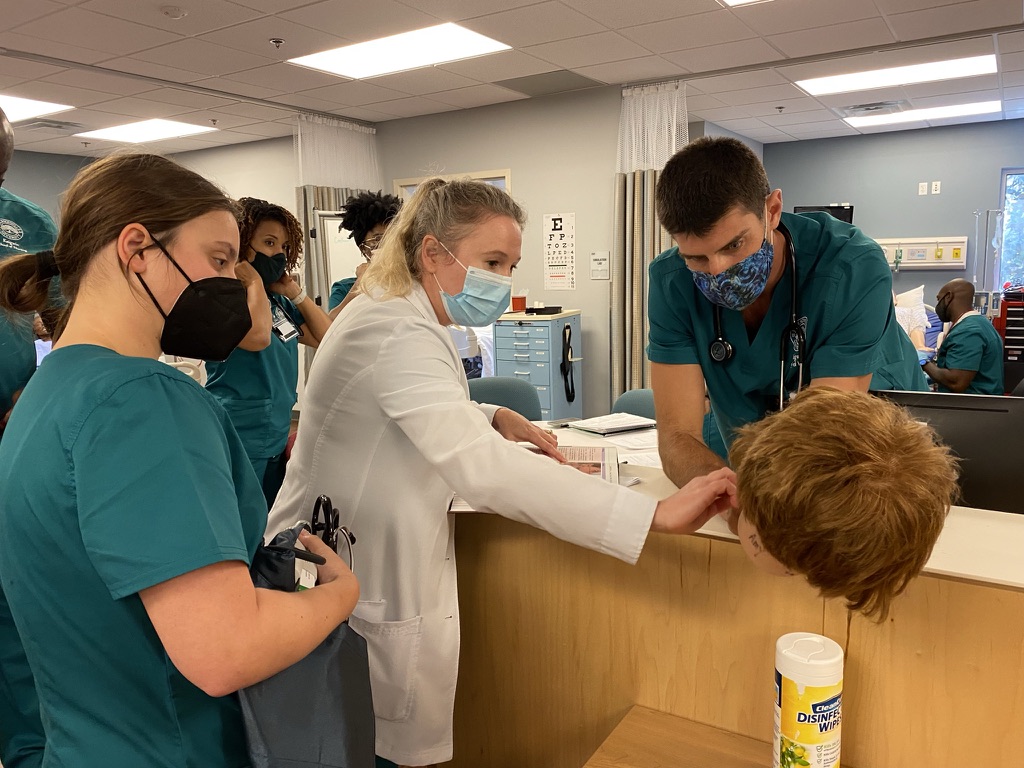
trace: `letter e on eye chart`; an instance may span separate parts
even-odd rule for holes
[[[545,214],[543,218],[543,227],[542,232],[543,246],[544,290],[574,290],[576,286],[575,253],[575,213]]]

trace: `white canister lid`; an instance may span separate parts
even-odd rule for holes
[[[837,643],[829,638],[812,633],[799,632],[783,635],[777,640],[775,665],[778,672],[789,679],[801,681],[815,680],[825,684],[834,684],[843,679],[843,650]]]

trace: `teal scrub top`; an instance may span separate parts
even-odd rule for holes
[[[38,252],[51,249],[55,243],[57,231],[53,221],[47,212],[38,206],[0,187],[0,260],[13,255]],[[23,388],[35,369],[35,348],[30,315],[23,318],[0,312],[0,417],[9,409],[14,393]]]
[[[964,393],[998,395],[1004,394],[1004,375],[1002,339],[989,320],[981,315],[971,315],[961,318],[947,333],[937,353],[936,364],[939,368],[975,371],[975,376]],[[939,391],[947,392],[952,391],[939,384]]]
[[[824,213],[782,214],[780,228],[792,244],[797,273],[797,316],[806,333],[804,385],[823,377],[851,377],[873,374],[872,387],[886,389],[926,390],[926,382],[913,345],[896,321],[892,297],[890,269],[879,246],[859,230]],[[711,360],[709,346],[715,340],[713,305],[699,292],[675,246],[654,259],[649,270],[649,330],[648,357],[653,363],[701,365],[714,413],[726,446],[730,446],[736,429],[778,409],[781,335],[792,317],[792,266],[787,258],[784,274],[775,288],[768,311],[754,339],[750,340],[740,311],[721,309],[723,337],[733,345],[734,357],[720,364]],[[797,389],[798,371],[791,358],[786,362],[785,389],[788,394]],[[776,250],[775,258],[786,256]]]
[[[224,362],[207,362],[207,388],[226,410],[251,459],[267,459],[281,454],[286,447],[291,421],[292,408],[297,400],[298,362],[298,337],[284,343],[273,331],[269,346],[256,352],[236,348]],[[288,299],[275,294],[269,298],[274,319],[286,316],[298,329],[305,322],[299,310]]]
[[[332,287],[328,302],[328,311],[332,310],[343,302],[354,285],[356,281],[356,277],[349,277],[335,282]]]
[[[8,599],[35,679],[47,740],[43,768],[140,768],[241,768],[249,765],[238,697],[212,698],[185,679],[168,658],[142,604],[139,591],[222,560],[249,563],[266,527],[267,508],[257,479],[223,408],[194,381],[164,363],[144,358],[125,357],[103,347],[77,345],[54,350],[43,362],[14,411],[0,450],[0,482],[4,502],[0,510],[0,583]]]

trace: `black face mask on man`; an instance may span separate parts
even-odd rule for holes
[[[951,320],[949,308],[952,298],[951,294],[948,294],[938,301],[935,307],[935,312],[941,322],[945,323]]]
[[[218,362],[225,360],[244,338],[253,325],[247,303],[246,289],[239,279],[224,277],[207,277],[194,282],[154,236],[152,240],[189,283],[166,314],[140,274],[138,279],[165,321],[160,341],[162,351],[166,354]]]

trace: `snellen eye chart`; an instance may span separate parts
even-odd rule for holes
[[[574,290],[576,286],[575,247],[575,213],[565,213],[561,214],[544,214],[543,219],[543,244],[544,286],[545,290]]]

